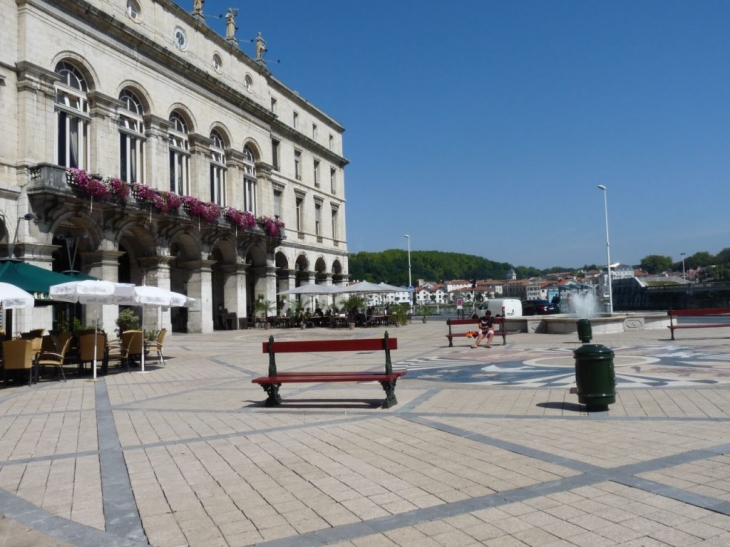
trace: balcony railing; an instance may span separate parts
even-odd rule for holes
[[[30,168],[30,182],[28,186],[28,195],[33,196],[52,194],[66,200],[89,200],[91,210],[95,207],[112,208],[123,207],[153,215],[159,219],[171,217],[177,220],[193,223],[202,229],[206,226],[214,226],[238,232],[248,231],[261,234],[275,239],[285,239],[284,224],[280,219],[263,216],[256,218],[247,212],[230,207],[222,207],[214,203],[204,202],[191,196],[178,196],[174,193],[155,189],[146,185],[125,183],[116,178],[107,177],[45,163],[42,163]]]

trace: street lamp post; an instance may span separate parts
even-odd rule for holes
[[[407,240],[408,264],[408,278],[409,300],[411,308],[413,308],[413,294],[411,290],[412,285],[411,272],[411,265],[410,242],[410,235],[404,235]]]
[[[606,229],[607,264],[607,281],[609,293],[609,298],[608,313],[612,314],[613,310],[612,291],[611,268],[610,250],[609,229],[608,217],[607,200],[607,187],[604,185],[598,185],[598,188],[603,192],[604,198],[605,223]]]
[[[685,252],[681,252],[682,264],[682,268],[683,276],[682,274],[683,280],[687,281],[686,280],[685,269],[685,259],[684,261]]]

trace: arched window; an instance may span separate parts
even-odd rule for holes
[[[210,149],[211,153],[210,162],[210,187],[211,201],[222,206],[226,206],[226,193],[225,189],[226,173],[224,142],[219,132],[214,130],[210,135],[211,142]]]
[[[120,167],[120,178],[126,182],[144,182],[144,145],[145,141],[143,116],[144,112],[142,103],[134,93],[125,89],[120,93],[119,100],[123,103],[120,113],[118,122],[120,139],[119,155]]]
[[[55,72],[62,78],[55,85],[56,138],[56,153],[55,161],[57,165],[82,169],[88,169],[90,148],[88,135],[90,119],[87,95],[87,84],[82,74],[72,65],[62,60],[56,67]]]
[[[173,112],[170,116],[169,120],[172,125],[169,132],[169,152],[170,174],[170,191],[177,193],[179,195],[189,195],[189,151],[188,128],[186,123],[182,117],[177,112]]]
[[[256,215],[256,178],[255,157],[251,148],[248,145],[244,147],[244,178],[243,182],[244,190],[244,210]]]

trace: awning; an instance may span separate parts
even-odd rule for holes
[[[38,300],[49,300],[49,294],[50,286],[67,282],[73,279],[68,276],[32,265],[26,262],[22,262],[15,260],[2,260],[0,263],[0,281],[14,285],[32,294]]]

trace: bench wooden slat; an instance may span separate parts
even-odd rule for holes
[[[703,325],[672,325],[667,327],[673,330],[676,329],[682,329],[705,328],[717,328],[730,327],[730,324],[707,324]]]
[[[320,375],[313,373],[302,375],[287,374],[274,377],[259,377],[252,382],[259,384],[267,384],[271,383],[275,384],[284,383],[314,383],[345,382],[354,382],[361,381],[365,382],[378,381],[382,381],[389,382],[405,375],[405,372],[399,372],[388,375],[382,374],[324,374]]]
[[[717,308],[715,309],[706,309],[684,310],[669,310],[667,315],[674,316],[696,316],[717,315],[721,315],[730,314],[730,308]]]
[[[325,352],[338,351],[381,351],[386,349],[385,344],[385,339],[354,339],[352,340],[326,340],[304,341],[295,341],[273,342],[273,353]],[[397,338],[390,338],[388,341],[388,349],[398,349]],[[263,353],[269,353],[269,342],[262,343]]]

